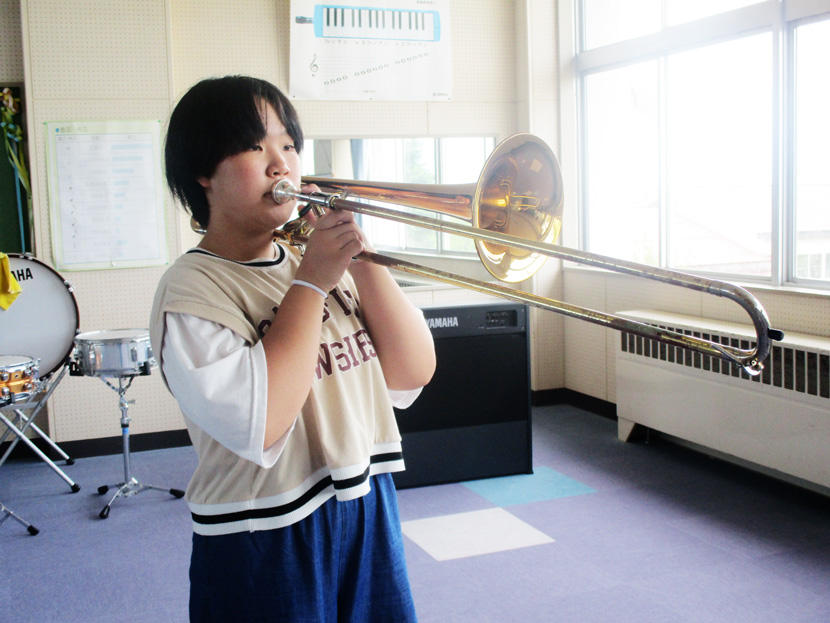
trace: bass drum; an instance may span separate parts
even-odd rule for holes
[[[0,355],[25,355],[39,361],[39,377],[45,379],[67,362],[74,346],[74,338],[79,328],[79,315],[77,303],[70,285],[52,268],[27,254],[8,253],[11,273],[20,284],[21,292],[7,310],[0,309]]]

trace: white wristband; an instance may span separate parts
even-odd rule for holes
[[[327,299],[328,295],[324,290],[317,286],[309,282],[296,279],[292,281],[291,285],[297,285],[309,288],[313,290],[319,294],[325,299]]]

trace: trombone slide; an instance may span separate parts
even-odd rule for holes
[[[563,247],[554,243],[560,234],[563,197],[561,173],[555,156],[541,139],[527,134],[517,134],[500,143],[489,157],[476,184],[448,186],[409,185],[317,178],[302,178],[305,183],[313,183],[332,192],[300,193],[285,180],[275,183],[271,196],[277,204],[293,199],[329,209],[341,209],[411,225],[472,238],[485,268],[499,281],[512,283],[523,281],[535,273],[548,256],[645,278],[730,299],[740,305],[749,315],[756,332],[756,345],[750,349],[741,349],[664,329],[611,314],[574,305],[497,284],[468,278],[372,252],[361,253],[358,257],[399,271],[523,303],[601,325],[725,359],[741,366],[751,375],[759,375],[771,348],[770,341],[783,339],[783,332],[771,328],[765,310],[749,292],[734,284]],[[472,224],[468,225],[408,213],[370,203],[366,200],[415,207],[470,220]],[[284,227],[295,231],[277,231],[274,236],[295,244],[304,244],[303,231],[293,221]]]

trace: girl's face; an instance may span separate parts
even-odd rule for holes
[[[271,190],[276,181],[287,178],[296,188],[300,188],[300,177],[301,163],[292,138],[288,134],[272,106],[263,102],[261,114],[267,135],[257,144],[244,151],[225,158],[217,166],[212,176],[199,178],[198,182],[204,188],[210,208],[210,229],[215,227],[253,234],[272,230],[284,224],[290,217],[294,208],[294,201],[279,205],[271,199]]]

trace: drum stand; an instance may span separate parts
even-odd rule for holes
[[[132,496],[148,489],[166,491],[178,499],[184,496],[184,490],[142,484],[132,475],[130,463],[129,430],[130,418],[128,414],[129,405],[136,402],[125,399],[125,394],[135,377],[130,375],[125,385],[125,377],[119,375],[117,388],[106,379],[102,378],[103,383],[118,393],[121,417],[124,475],[124,482],[112,485],[103,485],[98,488],[99,495],[103,495],[111,488],[117,487],[117,491],[100,512],[99,517],[105,520],[109,515],[111,506],[119,498]]]
[[[10,517],[25,526],[31,535],[36,535],[40,532],[36,527],[29,523],[9,509],[0,501],[0,524],[3,523]]]
[[[75,462],[45,433],[33,422],[35,418],[46,403],[67,370],[64,366],[59,375],[50,381],[46,390],[42,390],[24,402],[14,403],[0,407],[0,421],[8,428],[0,438],[1,444],[10,432],[16,436],[0,459],[0,467],[4,464],[20,439],[62,479],[67,483],[73,493],[80,491],[80,486],[70,478],[42,451],[38,448],[26,434],[26,430],[30,429],[39,435],[69,466]],[[16,417],[15,423],[6,416],[3,411],[8,409],[12,410]],[[24,409],[33,407],[33,411],[28,415],[24,414]],[[34,396],[42,394],[35,403]]]

